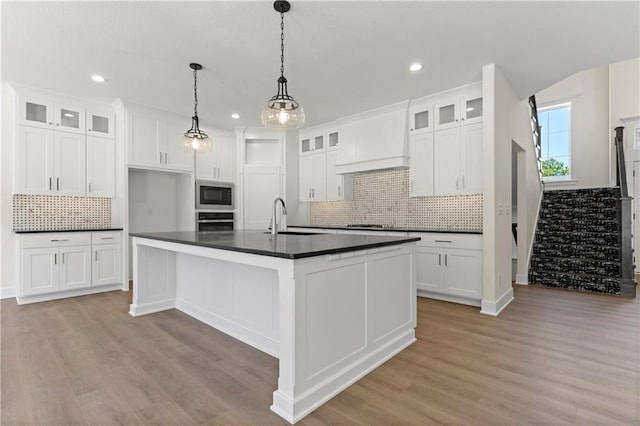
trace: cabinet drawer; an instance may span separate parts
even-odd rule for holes
[[[482,249],[483,240],[481,234],[464,234],[423,232],[425,233],[409,233],[410,236],[420,237],[421,239],[417,244],[420,246],[424,246],[461,249]]]
[[[96,245],[97,244],[120,244],[122,237],[121,238],[122,232],[118,231],[107,231],[103,232],[96,232],[92,233],[92,244]]]
[[[21,242],[21,248],[55,247],[83,245],[89,245],[91,242],[91,232],[66,232],[64,233],[42,233],[30,235],[24,235],[20,236]]]

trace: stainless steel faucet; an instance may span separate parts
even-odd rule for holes
[[[287,213],[285,203],[283,199],[279,197],[278,197],[274,199],[273,206],[272,219],[271,224],[272,222],[271,234],[275,236],[278,232],[278,224],[276,220],[276,212],[277,202],[280,201],[282,205],[282,216],[286,216]]]

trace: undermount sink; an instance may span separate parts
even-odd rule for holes
[[[304,236],[309,235],[318,235],[322,233],[303,232],[295,231],[280,231],[276,234],[291,235],[299,235]],[[270,234],[270,231],[268,231],[264,233],[266,234]]]

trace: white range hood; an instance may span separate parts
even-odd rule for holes
[[[336,174],[345,174],[382,169],[405,167],[409,166],[408,136],[407,125],[409,100],[340,119],[340,146],[338,152],[336,167]]]

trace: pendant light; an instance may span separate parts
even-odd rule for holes
[[[193,71],[194,79],[194,115],[192,118],[192,126],[188,131],[184,133],[183,143],[183,147],[188,150],[191,149],[197,151],[211,150],[211,143],[206,133],[199,128],[199,119],[197,111],[198,102],[197,91],[197,71],[202,69],[202,65],[195,63],[190,63],[189,66]]]
[[[288,94],[287,84],[287,80],[284,75],[284,13],[290,10],[290,5],[288,1],[284,0],[279,0],[274,2],[274,9],[281,14],[281,69],[280,67],[281,75],[278,79],[278,87],[277,94],[268,101],[262,111],[261,118],[262,124],[267,127],[280,128],[299,128],[303,126],[305,121],[305,114],[303,109],[293,97]]]

